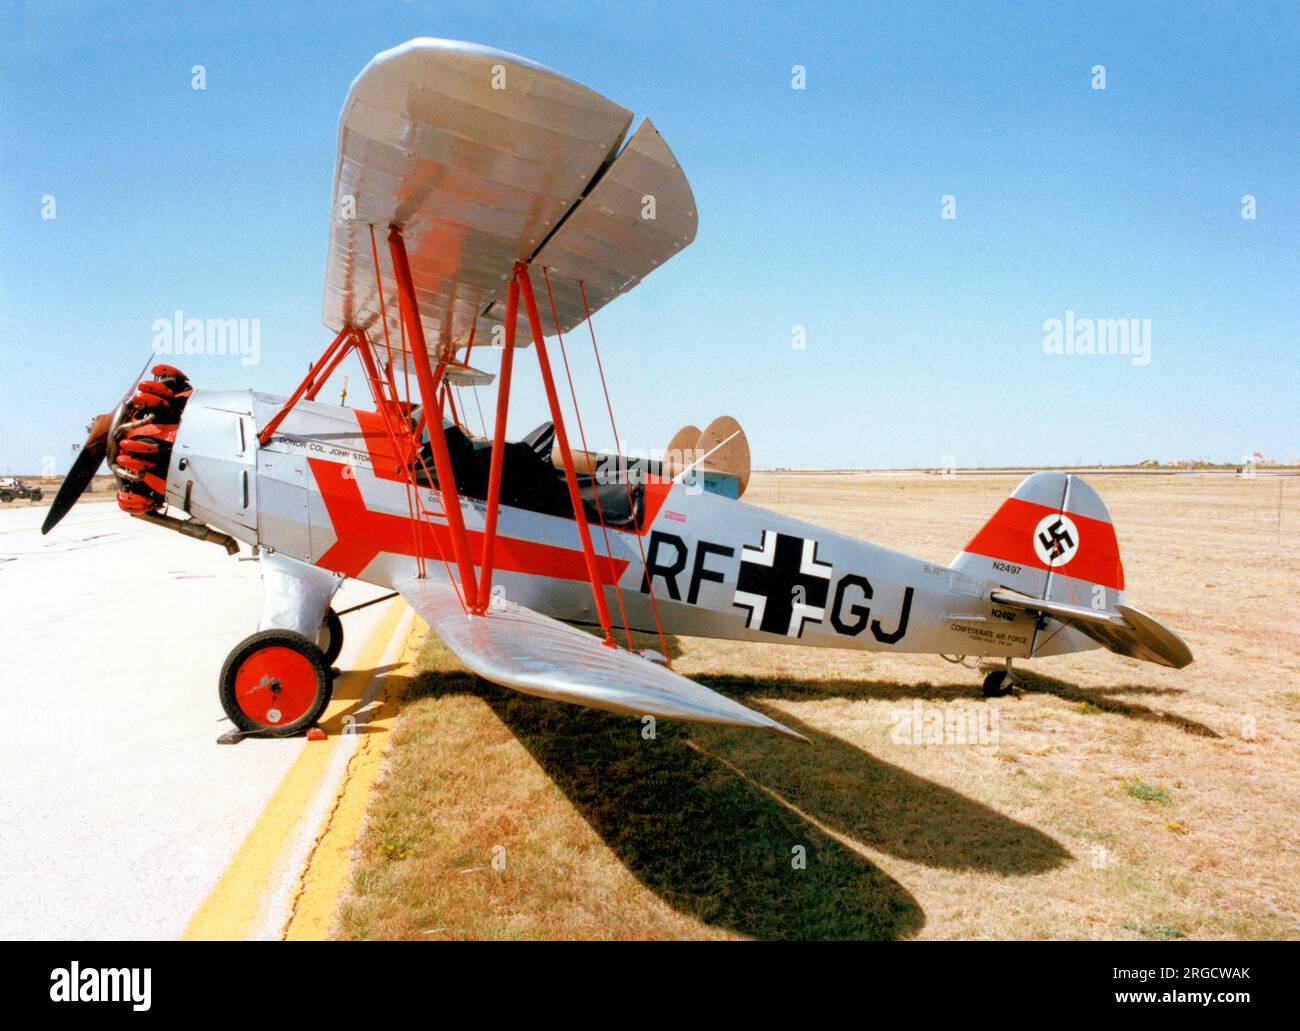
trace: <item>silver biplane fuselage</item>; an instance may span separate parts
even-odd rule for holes
[[[1034,647],[1040,620],[1036,613],[999,606],[990,597],[999,584],[706,491],[687,480],[645,483],[645,515],[640,530],[591,527],[611,612],[625,611],[632,630],[656,631],[651,592],[666,634],[844,648],[1007,657],[1054,654],[1098,646],[1095,641],[1064,627]],[[388,587],[416,573],[407,485],[375,468],[374,443],[352,409],[301,401],[266,447],[258,445],[258,429],[284,400],[250,391],[195,392],[185,409],[167,481],[168,503],[278,559],[276,575],[317,582],[329,573]],[[502,505],[499,532],[507,557],[497,563],[497,594],[566,623],[598,625],[574,519]],[[269,625],[287,626],[315,636],[327,595],[287,623],[283,599],[267,599],[278,615]],[[461,508],[472,544],[483,531],[483,501],[462,497]],[[444,543],[433,548],[427,576],[448,578]],[[439,492],[423,486],[420,501],[437,514]]]

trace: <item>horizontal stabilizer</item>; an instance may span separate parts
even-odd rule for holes
[[[1070,625],[1115,653],[1178,669],[1185,667],[1193,661],[1193,655],[1187,645],[1175,632],[1144,612],[1131,606],[1119,604],[1114,611],[1101,611],[1078,605],[1035,598],[1013,590],[993,590],[990,598],[995,604],[1044,613]]]
[[[771,730],[806,742],[803,736],[774,720],[632,652],[607,646],[591,635],[515,603],[496,600],[485,616],[469,616],[463,611],[453,587],[446,581],[405,577],[394,585],[460,661],[484,679],[532,695],[633,716],[651,715],[663,718]]]

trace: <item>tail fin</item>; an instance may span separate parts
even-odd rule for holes
[[[1177,633],[1142,611],[1123,604],[1124,577],[1116,535],[1108,511],[1095,492],[1080,477],[1070,474],[1042,472],[1027,477],[957,557],[951,567],[963,575],[993,582],[1008,590],[992,590],[990,597],[997,604],[1040,613],[1057,621],[1055,629],[1035,633],[1030,655],[1058,654],[1100,644],[1116,653],[1180,669],[1193,661],[1192,653]]]
[[[1100,610],[1112,610],[1123,600],[1124,576],[1116,535],[1109,513],[1096,492],[1077,475],[1055,472],[1038,472],[1026,478],[955,559],[951,567],[969,576],[990,581],[1032,597]]]

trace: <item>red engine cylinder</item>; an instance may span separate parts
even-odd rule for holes
[[[180,418],[192,389],[185,374],[170,365],[159,364],[150,369],[154,379],[141,381],[116,419],[109,450],[109,464],[119,481],[118,504],[125,511],[136,515],[164,508],[166,475]]]

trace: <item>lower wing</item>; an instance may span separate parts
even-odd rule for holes
[[[593,636],[513,602],[495,603],[485,616],[466,615],[450,582],[406,577],[393,584],[459,660],[483,679],[532,695],[628,715],[657,717],[773,731],[807,742],[806,738],[783,724],[628,650],[607,646]]]

